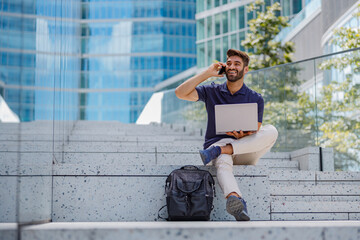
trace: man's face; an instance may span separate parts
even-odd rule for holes
[[[226,64],[226,76],[229,82],[235,82],[243,78],[244,74],[248,73],[248,69],[247,65],[246,68],[243,63],[243,60],[238,56],[232,56],[228,58]]]

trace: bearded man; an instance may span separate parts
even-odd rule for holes
[[[230,48],[227,52],[227,59],[225,64],[220,62],[212,64],[208,69],[189,79],[176,88],[175,93],[178,98],[190,101],[202,101],[205,103],[208,117],[206,134],[205,137],[204,150],[200,150],[200,155],[204,165],[210,164],[214,164],[217,171],[216,175],[220,186],[227,200],[226,205],[227,212],[235,217],[236,221],[249,221],[250,217],[247,211],[247,206],[233,174],[233,165],[255,165],[262,156],[272,148],[276,141],[278,133],[275,127],[271,125],[262,126],[263,113],[264,109],[264,101],[261,95],[247,87],[244,83],[244,78],[248,70],[249,56],[244,52]],[[224,104],[237,104],[239,103],[257,103],[258,109],[258,127],[257,131],[251,131],[247,132],[239,131],[228,132],[217,136],[215,128],[215,105]],[[222,84],[216,84],[213,82],[208,85],[197,86],[211,77],[223,77],[219,71],[224,67],[227,81]]]

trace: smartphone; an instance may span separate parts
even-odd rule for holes
[[[226,67],[224,66],[222,66],[218,73],[218,75],[221,75],[225,73]]]

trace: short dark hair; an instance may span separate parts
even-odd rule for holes
[[[248,55],[246,53],[239,50],[233,49],[229,49],[227,52],[227,58],[228,58],[232,56],[236,56],[240,57],[243,60],[244,66],[248,66],[250,59]]]

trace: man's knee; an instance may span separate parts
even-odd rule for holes
[[[278,132],[276,128],[272,125],[269,124],[269,125],[264,126],[263,130],[265,135],[273,142],[275,142],[277,140],[278,136]]]

